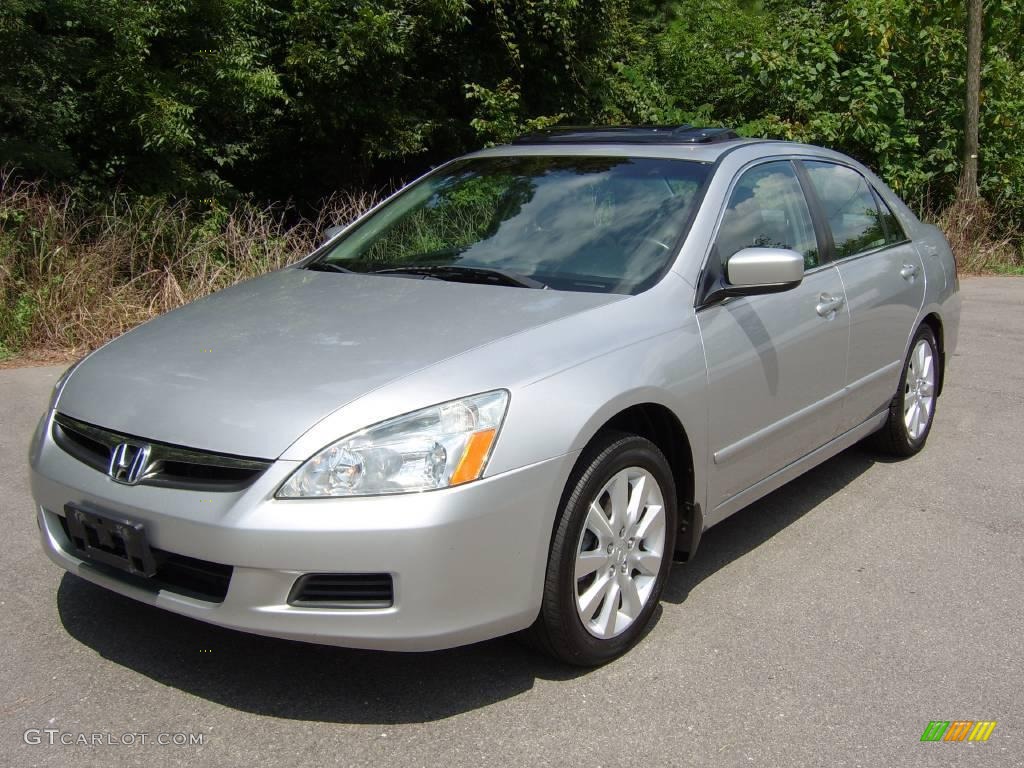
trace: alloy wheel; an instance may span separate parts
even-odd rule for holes
[[[577,546],[575,562],[576,606],[579,617],[590,634],[601,639],[617,637],[632,625],[651,597],[665,554],[665,509],[661,488],[651,473],[641,467],[629,467],[616,473],[590,503]]]
[[[936,378],[933,349],[926,339],[922,338],[917,341],[909,360],[904,381],[904,425],[911,440],[917,441],[927,431],[933,411]]]

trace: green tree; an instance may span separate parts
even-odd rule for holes
[[[267,128],[287,102],[276,73],[267,63],[267,50],[257,31],[269,28],[270,8],[252,0],[210,0],[199,4],[171,1],[139,3],[122,0],[15,0],[0,12],[0,45],[6,50],[0,66],[0,161],[19,165],[26,172],[52,174],[104,189],[115,183],[143,193],[210,195],[228,190],[227,171],[260,154]]]

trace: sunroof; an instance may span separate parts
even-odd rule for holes
[[[735,140],[741,138],[732,129],[721,127],[699,128],[688,125],[681,126],[624,126],[602,127],[564,127],[547,129],[517,138],[511,143],[518,144],[590,144],[594,143],[617,144],[710,144]]]

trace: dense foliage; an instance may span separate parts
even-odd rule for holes
[[[555,122],[725,122],[752,134],[797,138],[843,148],[872,164],[911,198],[929,195],[937,205],[950,198],[958,177],[965,61],[965,4],[951,0],[420,0],[5,0],[0,18],[0,164],[15,164],[31,176],[68,180],[101,192],[115,184],[138,193],[225,199],[240,191],[267,200],[313,201],[339,187],[380,186],[468,148]],[[1024,208],[1024,0],[988,0],[983,82],[982,188],[1019,216]]]
[[[940,219],[967,268],[1021,270],[1024,196],[1024,0],[986,0],[981,101],[980,187],[988,205],[951,207],[961,172],[966,56],[966,14],[963,0],[4,0],[0,5],[0,170],[0,253],[0,356],[22,347],[89,345],[160,310],[286,260],[314,242],[313,227],[300,218],[319,215],[322,199],[336,191],[379,191],[466,150],[555,123],[692,123],[733,125],[746,135],[791,138],[839,148],[874,166],[913,206]],[[283,202],[269,214],[261,206]]]
[[[480,3],[457,0],[293,0],[147,0],[9,0],[0,12],[0,164],[13,162],[30,173],[69,179],[103,190],[115,182],[138,192],[214,197],[240,190],[268,199],[314,199],[341,186],[384,183],[389,177],[402,177],[489,138],[501,138],[532,122],[528,113],[587,115],[586,98],[619,46],[615,38],[630,27],[626,0],[579,3],[573,0]]]

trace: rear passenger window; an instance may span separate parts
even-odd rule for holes
[[[837,259],[848,257],[885,245],[888,241],[874,193],[860,174],[846,167],[826,162],[804,161],[804,165],[811,179],[822,206],[833,237]]]
[[[900,222],[891,209],[875,188],[872,188],[882,219],[887,244],[893,244],[905,242],[908,239]]]
[[[812,222],[804,195],[792,164],[786,160],[757,165],[742,175],[733,190],[719,232],[716,245],[723,266],[732,255],[746,247],[765,247],[791,249],[804,256],[805,268],[809,269],[819,265],[819,252]]]

